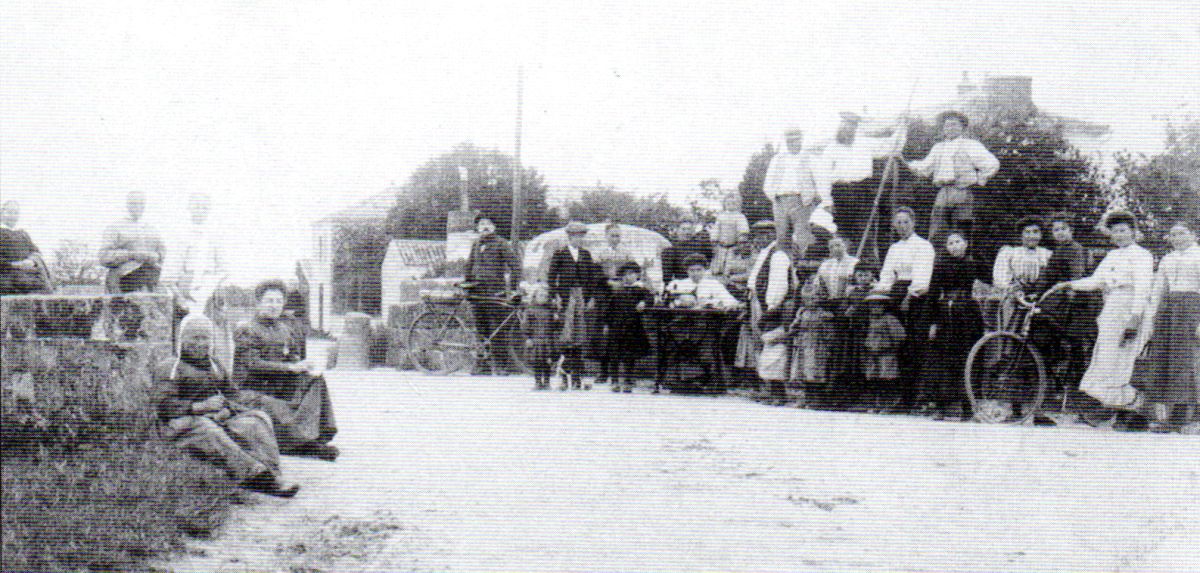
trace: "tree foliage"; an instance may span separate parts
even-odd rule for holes
[[[340,224],[334,228],[331,295],[331,302],[334,312],[356,311],[374,315],[381,313],[382,282],[381,270],[389,242],[383,222],[361,220]]]
[[[460,192],[464,183],[460,167],[466,169],[467,178],[465,182],[471,208],[494,221],[500,234],[509,236],[512,216],[513,157],[496,150],[480,148],[470,143],[461,143],[450,152],[432,159],[414,171],[398,195],[396,204],[388,216],[385,228],[388,235],[402,239],[445,239],[448,213],[460,208]],[[558,220],[548,212],[545,199],[547,188],[542,176],[533,168],[522,168],[521,187],[523,199],[521,238],[527,238],[554,227]]]
[[[672,227],[684,218],[689,210],[669,203],[664,195],[637,196],[629,192],[619,190],[610,186],[598,185],[595,189],[585,191],[578,200],[572,201],[568,206],[572,219],[588,223],[611,221],[647,228],[667,236]]]
[[[1190,221],[1194,224],[1200,221],[1200,120],[1190,118],[1177,125],[1168,122],[1164,151],[1151,157],[1143,155],[1135,156],[1127,152],[1117,154],[1115,158],[1117,165],[1114,178],[1126,203],[1138,214],[1151,238],[1155,239],[1177,221]]]

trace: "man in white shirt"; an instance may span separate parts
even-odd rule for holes
[[[833,202],[815,172],[813,156],[803,151],[803,130],[793,128],[785,132],[787,151],[778,153],[772,158],[764,180],[764,193],[772,201],[773,215],[775,221],[777,240],[781,242],[795,242],[799,253],[803,251],[811,241],[809,226],[810,215],[821,205],[830,206]]]
[[[732,296],[721,282],[708,275],[707,262],[702,255],[693,254],[684,259],[689,278],[679,279],[671,282],[667,287],[667,293],[674,298],[673,305],[685,307],[689,306],[725,309],[732,309],[738,307],[740,303]]]
[[[821,209],[832,209],[836,225],[828,230],[855,242],[859,240],[870,214],[874,185],[864,182],[874,174],[875,160],[895,155],[903,148],[906,131],[900,127],[868,128],[864,125],[870,121],[854,113],[842,112],[842,122],[836,134],[834,143],[826,146],[822,153],[824,171],[821,185],[829,191],[822,191],[823,196],[830,197],[831,202],[828,206],[822,205]]]
[[[966,115],[951,111],[941,115],[940,124],[944,139],[933,147],[925,159],[905,163],[908,168],[919,175],[930,178],[939,189],[931,214],[929,234],[930,240],[939,243],[951,229],[958,229],[968,233],[974,221],[974,198],[970,187],[983,186],[998,171],[1000,164],[998,159],[978,141],[964,136],[969,123]]]

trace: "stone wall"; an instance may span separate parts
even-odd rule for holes
[[[7,296],[0,299],[0,401],[5,443],[24,440],[54,440],[72,444],[102,438],[109,433],[143,432],[153,428],[154,417],[153,369],[172,355],[173,305],[170,296],[153,294],[124,295],[47,295]]]

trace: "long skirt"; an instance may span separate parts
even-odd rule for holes
[[[1196,366],[1200,348],[1200,340],[1196,335],[1197,324],[1200,324],[1200,293],[1188,292],[1170,292],[1163,298],[1155,318],[1153,334],[1144,353],[1137,366],[1136,386],[1146,394],[1147,402],[1164,404],[1195,404],[1197,399],[1196,376]]]
[[[1136,337],[1126,338],[1125,333],[1126,326],[1133,315],[1136,302],[1132,288],[1119,288],[1106,294],[1103,309],[1097,319],[1097,337],[1093,350],[1091,361],[1080,383],[1080,389],[1106,406],[1119,408],[1133,405],[1138,394],[1131,381],[1135,364],[1147,337],[1146,333],[1150,330],[1149,325],[1143,325]]]
[[[279,453],[270,418],[264,412],[251,410],[237,414],[220,422],[201,416],[186,416],[170,419],[163,432],[168,440],[193,456],[209,461],[226,471],[227,475],[235,481],[241,482],[266,472],[279,477]]]
[[[251,389],[245,389],[238,393],[237,401],[251,408],[262,410],[268,414],[274,424],[275,434],[282,452],[290,452],[312,445],[328,443],[335,436],[337,429],[327,386],[324,377],[297,373],[292,378],[294,383],[290,392],[277,390],[271,394]]]
[[[983,333],[983,319],[977,302],[973,300],[969,291],[955,291],[946,294],[938,304],[937,317],[938,328],[935,338],[926,345],[921,371],[921,376],[931,399],[945,403],[966,399],[963,379],[966,360],[971,348]]]

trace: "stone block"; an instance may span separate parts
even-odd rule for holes
[[[172,302],[169,296],[148,294],[122,296],[38,295],[0,298],[0,401],[5,441],[27,439],[73,443],[96,439],[113,432],[143,432],[152,429],[155,417],[154,367],[172,357]]]

